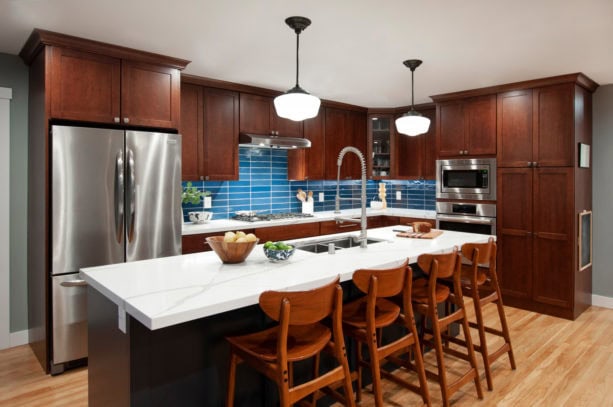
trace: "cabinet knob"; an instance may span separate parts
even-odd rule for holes
[[[463,155],[463,150],[460,150],[459,153],[459,155]]]
[[[532,166],[536,168],[537,166],[538,168],[538,162],[532,162]]]
[[[208,181],[209,180],[209,176],[205,176],[204,179]]]
[[[118,117],[114,117],[114,122],[116,123],[120,123],[120,118]]]
[[[199,178],[201,181],[204,180],[204,176],[200,176]]]
[[[469,151],[468,153],[468,150],[464,150],[464,155],[468,155]]]
[[[123,123],[129,123],[129,121],[130,121],[128,117],[124,117],[123,121],[125,122]]]

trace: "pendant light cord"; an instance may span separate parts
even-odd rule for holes
[[[296,38],[296,87],[299,87],[299,34],[297,31]]]
[[[411,69],[411,76],[412,74],[411,81],[412,99],[411,110],[414,111],[414,69]]]

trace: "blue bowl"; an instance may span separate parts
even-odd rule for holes
[[[274,262],[278,262],[287,260],[293,255],[295,251],[295,247],[290,248],[292,249],[286,250],[278,250],[263,248],[265,254],[268,259]]]

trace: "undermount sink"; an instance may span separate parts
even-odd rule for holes
[[[325,253],[329,252],[330,244],[334,244],[334,250],[346,249],[360,246],[360,242],[357,236],[342,236],[344,237],[328,238],[303,242],[295,245],[296,249],[306,251],[313,253]],[[386,241],[385,239],[367,238],[367,244],[377,243]]]

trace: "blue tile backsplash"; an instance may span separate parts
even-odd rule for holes
[[[212,208],[205,210],[213,212],[213,219],[226,219],[232,217],[236,211],[243,210],[260,211],[264,213],[301,212],[301,203],[296,197],[297,190],[313,191],[315,212],[334,210],[336,189],[336,181],[287,181],[287,150],[269,149],[257,149],[241,147],[239,151],[239,181],[192,181],[192,185],[202,190],[211,191]],[[412,181],[396,180],[385,180],[388,207],[395,208],[435,210],[435,182],[430,180],[416,180]],[[345,181],[340,182],[340,197],[360,197],[362,181],[356,180]],[[367,185],[367,198],[369,202],[378,196],[379,181],[368,180]],[[184,220],[188,220],[187,212],[202,210],[202,205],[183,204]],[[341,201],[341,209],[360,208],[360,201]],[[319,192],[324,192],[324,202],[319,202]],[[401,192],[401,200],[396,200],[396,190]]]

